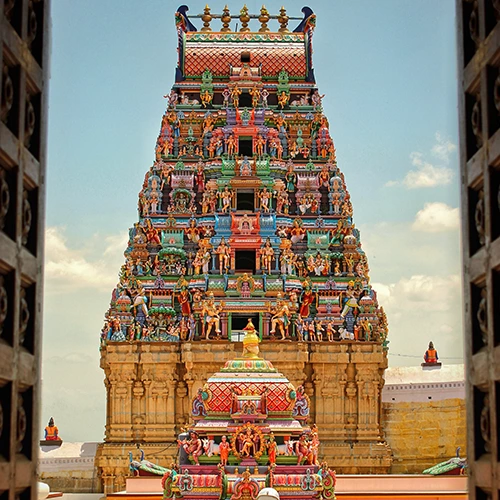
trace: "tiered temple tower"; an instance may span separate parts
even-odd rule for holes
[[[249,318],[262,336],[261,351],[291,383],[311,399],[310,417],[319,427],[322,443],[319,455],[340,473],[388,472],[392,458],[381,429],[380,412],[384,370],[387,366],[387,319],[369,282],[367,257],[363,252],[344,175],[338,167],[328,119],[323,113],[322,96],[316,86],[312,61],[312,37],[316,19],[310,8],[303,7],[304,18],[291,30],[285,8],[273,16],[263,7],[258,15],[250,15],[245,6],[239,14],[240,31],[231,32],[229,8],[216,16],[206,6],[200,31],[191,23],[185,5],[176,12],[179,57],[175,83],[169,95],[156,144],[154,161],[145,176],[138,203],[139,219],[131,229],[120,280],[113,294],[101,339],[101,365],[106,374],[107,402],[106,438],[97,456],[106,491],[121,489],[129,468],[124,452],[140,442],[149,459],[167,466],[177,453],[176,434],[191,423],[192,402],[221,363],[233,358]],[[273,32],[268,24],[277,23]]]

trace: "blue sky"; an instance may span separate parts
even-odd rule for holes
[[[451,363],[459,362],[462,353],[458,214],[457,107],[454,0],[418,0],[310,2],[318,20],[313,40],[315,73],[336,147],[339,166],[344,172],[353,203],[355,224],[362,230],[362,241],[369,258],[372,281],[387,312],[391,333],[390,365],[417,365],[429,340],[433,340],[441,356]],[[101,0],[78,2],[53,0],[47,207],[47,258],[46,273],[43,420],[53,415],[65,440],[101,440],[104,421],[104,390],[99,366],[98,339],[102,321],[124,255],[126,232],[137,218],[137,197],[145,173],[154,159],[154,147],[165,105],[163,95],[169,92],[174,78],[177,45],[174,16],[177,4],[156,0],[144,2]],[[290,1],[285,4],[289,16],[301,16],[302,2]],[[206,2],[189,2],[190,14],[201,13]],[[251,13],[259,12],[262,3],[246,2]],[[212,2],[212,12],[220,13],[225,2]],[[229,4],[234,18],[243,4]],[[290,20],[291,29],[299,22]]]

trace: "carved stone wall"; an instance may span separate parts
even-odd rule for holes
[[[42,329],[42,300],[44,251],[47,112],[50,27],[50,0],[0,0],[0,292],[0,499],[5,500],[28,500],[37,498],[37,456],[38,448]]]
[[[209,343],[110,343],[102,349],[101,366],[106,373],[107,411],[105,442],[100,446],[96,458],[106,493],[123,489],[128,472],[128,451],[134,452],[136,443],[140,443],[148,459],[166,466],[176,460],[177,451],[176,438],[181,429],[190,423],[191,401],[210,376],[221,368],[225,361],[238,355],[240,344],[223,341],[213,341]],[[320,431],[321,445],[320,456],[340,473],[387,473],[392,463],[391,451],[384,439],[381,424],[381,392],[383,385],[383,373],[387,365],[387,358],[380,345],[373,343],[316,343],[262,342],[261,353],[296,386],[303,384],[311,400],[311,422],[316,422]]]

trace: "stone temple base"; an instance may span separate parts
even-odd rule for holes
[[[133,452],[135,460],[139,458],[136,443],[144,450],[146,459],[166,467],[176,461],[177,451],[176,435],[191,424],[191,403],[199,388],[203,387],[209,376],[219,371],[227,359],[233,359],[240,350],[240,345],[224,340],[199,343],[110,343],[101,350],[101,367],[105,370],[108,406],[105,444],[100,444],[96,459],[106,493],[124,490],[126,477],[130,475],[128,464],[128,451]],[[261,355],[286,376],[295,387],[303,385],[311,401],[310,421],[317,423],[321,445],[318,456],[340,474],[383,474],[388,472],[392,462],[391,449],[386,443],[381,426],[381,393],[384,382],[383,373],[387,365],[387,357],[380,344],[369,342],[295,342],[265,341],[260,344]]]

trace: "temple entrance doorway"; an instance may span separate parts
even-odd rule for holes
[[[256,254],[255,250],[235,250],[235,273],[242,273],[255,274],[256,270]]]
[[[236,342],[241,342],[246,332],[243,330],[247,324],[249,318],[252,319],[252,322],[257,331],[258,329],[259,331],[260,317],[259,313],[233,313],[231,316],[231,322],[230,329],[231,341]]]
[[[236,211],[247,211],[254,212],[255,208],[255,196],[253,190],[245,190],[241,191],[238,189],[236,199]]]
[[[253,154],[253,142],[252,137],[239,137],[238,152],[239,156],[246,156],[249,158],[251,158]]]

